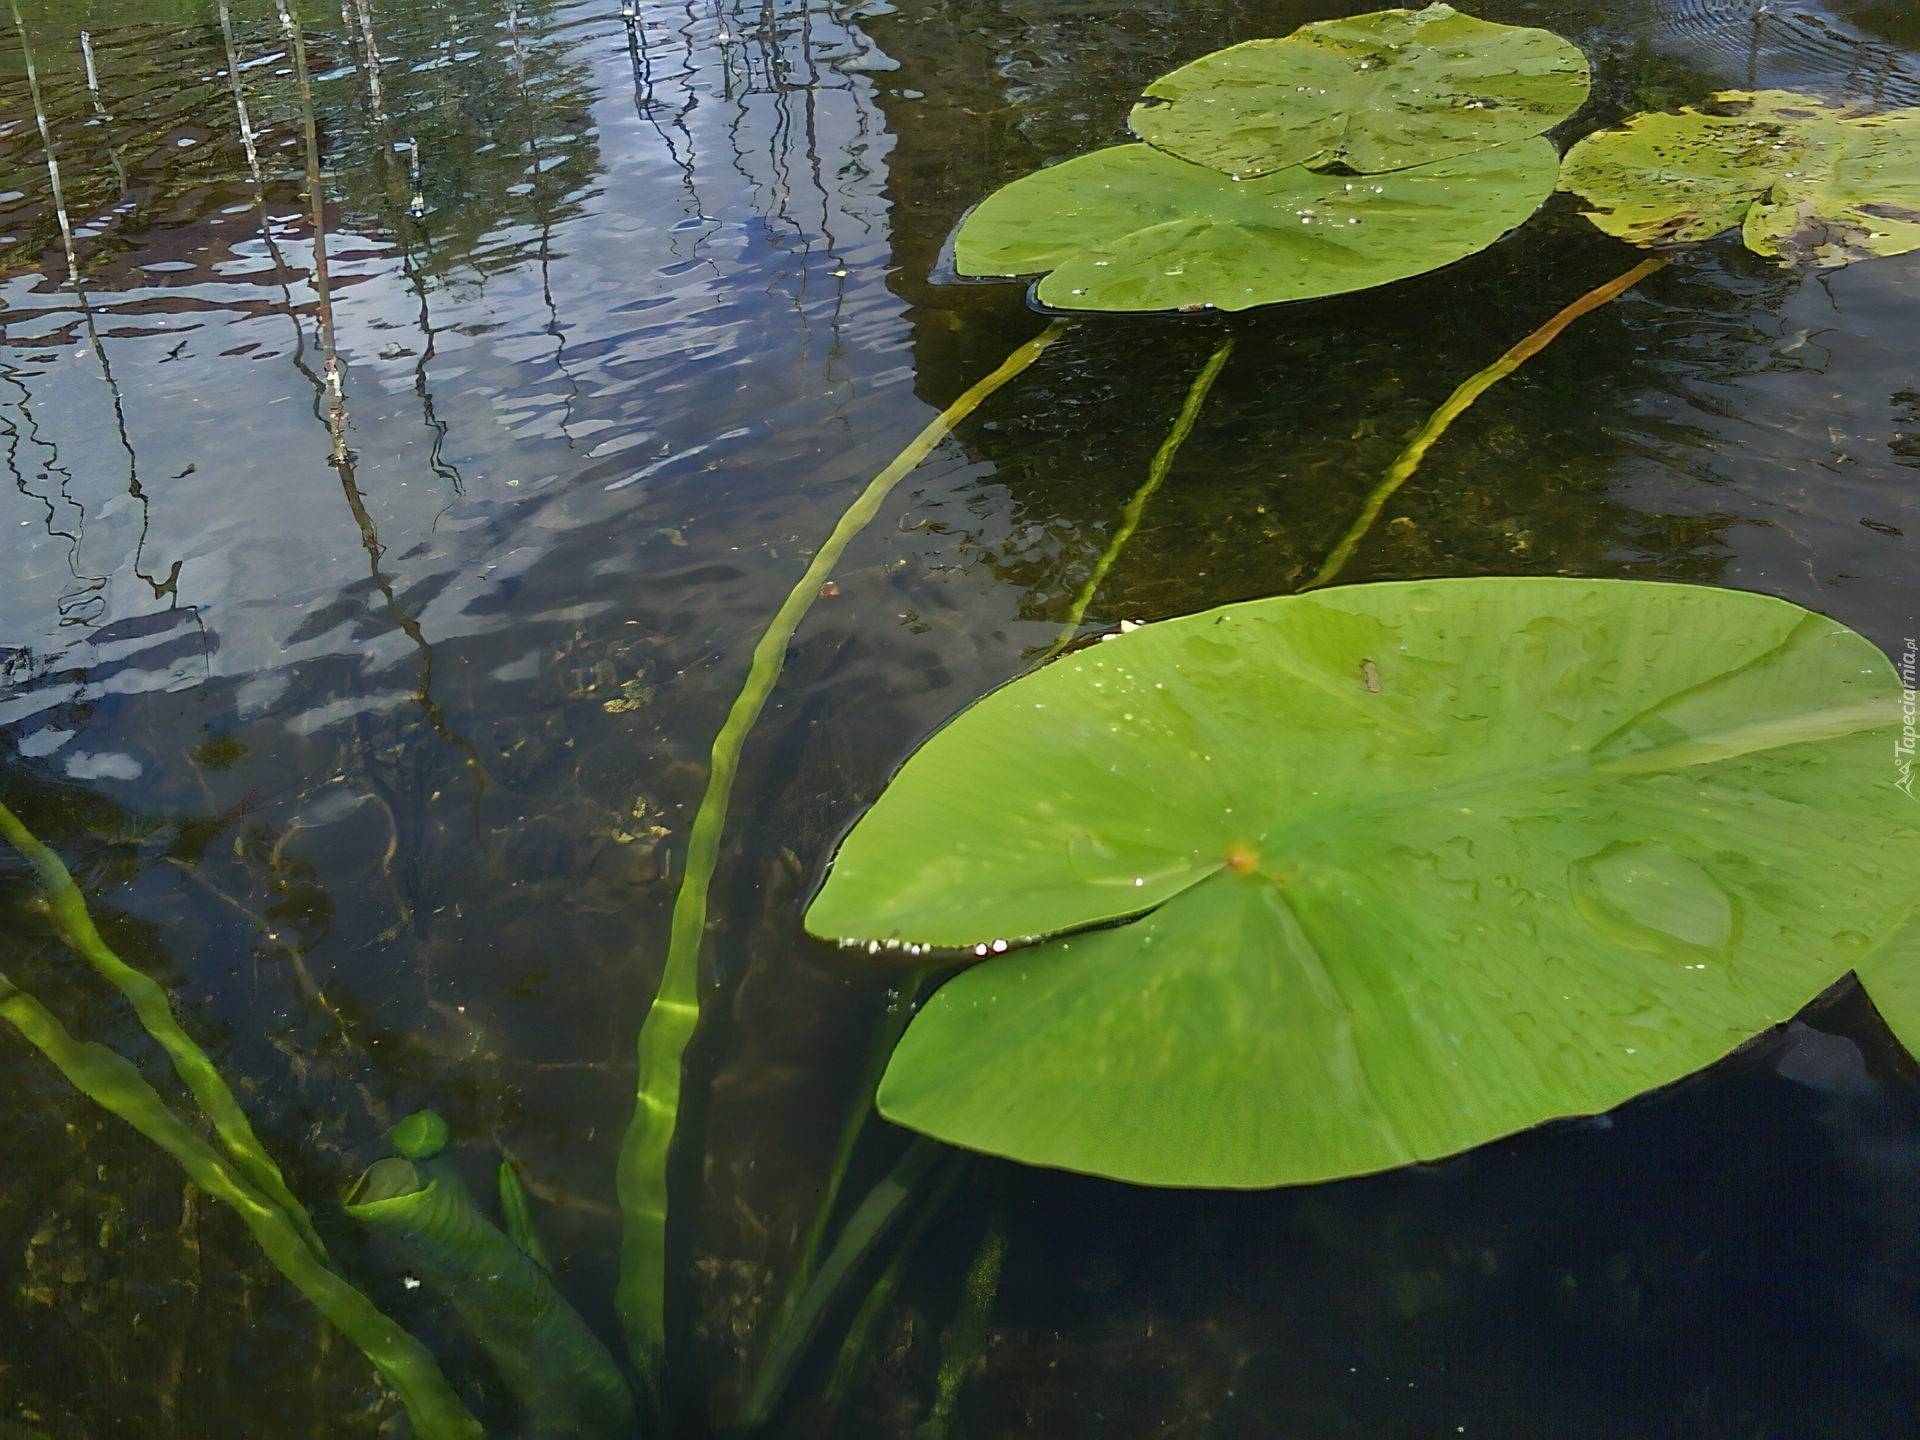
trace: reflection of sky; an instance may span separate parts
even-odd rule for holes
[[[598,173],[563,196],[530,189],[461,255],[429,254],[423,300],[408,255],[389,237],[335,231],[328,240],[358,483],[379,533],[381,569],[430,642],[501,627],[509,616],[487,604],[570,530],[604,524],[644,503],[650,479],[741,463],[787,417],[813,422],[867,392],[909,379],[897,302],[887,293],[886,149],[864,72],[886,63],[864,36],[817,10],[778,47],[817,87],[774,95],[760,82],[772,47],[672,11],[654,11],[645,29],[656,104],[639,112],[624,25],[583,8],[548,19],[575,63],[592,67]],[[4,282],[8,369],[0,393],[17,483],[0,502],[11,562],[0,570],[0,644],[18,650],[0,721],[17,721],[66,701],[194,686],[211,677],[256,676],[240,694],[242,710],[272,706],[287,667],[323,656],[358,657],[357,698],[290,719],[302,731],[411,692],[414,642],[390,623],[315,413],[313,385],[292,365],[292,332],[266,245],[253,233],[211,268],[174,234],[162,284],[89,292],[148,504],[136,499],[102,366],[68,299],[31,274]],[[279,238],[298,305],[309,305],[309,244],[286,225]],[[421,392],[447,430],[436,463]],[[177,605],[140,576],[163,585],[178,560]],[[549,169],[560,140],[541,138],[539,167]],[[229,230],[255,224],[248,212],[218,217]],[[304,363],[319,368],[310,325]]]
[[[359,486],[378,533],[382,574],[428,642],[594,613],[594,599],[550,615],[512,612],[500,597],[569,534],[617,529],[668,482],[684,493],[710,475],[749,530],[754,495],[808,477],[831,459],[797,437],[874,406],[887,432],[910,430],[908,328],[885,280],[891,252],[885,166],[893,142],[873,101],[893,62],[850,20],[788,9],[781,20],[649,9],[639,86],[620,18],[581,7],[519,22],[536,116],[532,152],[504,15],[465,14],[461,29],[494,33],[491,90],[470,95],[449,79],[471,54],[408,13],[384,36],[393,126],[457,137],[485,120],[472,155],[425,147],[426,188],[515,150],[519,181],[471,205],[447,194],[405,247],[364,222],[392,200],[370,176],[376,129],[347,66],[320,85],[331,141],[346,157],[349,222],[329,238]],[[0,502],[11,562],[0,570],[0,645],[13,653],[0,693],[0,723],[27,720],[64,703],[234,679],[244,716],[278,712],[303,733],[366,709],[396,709],[413,690],[414,640],[391,621],[326,447],[268,249],[256,234],[237,146],[225,144],[230,207],[159,230],[91,296],[146,500],[137,497],[99,358],[77,316],[37,274],[0,281],[7,323],[0,411],[14,482]],[[1725,578],[1833,608],[1833,565],[1877,591],[1901,565],[1881,554],[1902,522],[1884,499],[1910,475],[1888,448],[1890,396],[1920,387],[1905,366],[1905,259],[1800,288],[1780,331],[1720,382],[1702,349],[1686,383],[1716,390],[1705,409],[1680,395],[1649,401],[1621,496],[1660,512],[1780,517],[1727,532],[1739,554]],[[1903,97],[1912,58],[1807,5],[1754,9],[1711,0],[1648,0],[1633,26],[1665,52],[1733,80]],[[1041,11],[998,69],[1010,98],[1047,122],[1022,127],[1069,150],[1085,82],[1063,60],[1089,37]],[[274,141],[284,183],[272,202],[297,304],[311,307],[288,149]],[[70,193],[108,196],[105,210],[74,214],[83,234],[114,208],[104,152],[63,143]],[[290,667],[331,656],[355,667],[324,699],[289,700]],[[201,135],[232,130],[225,91],[201,89]],[[56,111],[85,115],[86,91],[72,75],[48,81]],[[291,134],[284,92],[256,95],[257,122]],[[1841,477],[1790,496],[1803,463]],[[1706,342],[1680,324],[1667,336],[1676,360]],[[681,517],[633,521],[642,541]],[[555,56],[574,71],[543,98]],[[1804,383],[1814,356],[1833,384]],[[1834,452],[1837,430],[1870,439]],[[318,368],[310,325],[303,363]]]
[[[1729,85],[1761,89],[1787,89],[1887,107],[1920,104],[1920,69],[1911,53],[1872,38],[1827,7],[1809,0],[1643,0],[1647,38],[1660,52],[1713,75]]]

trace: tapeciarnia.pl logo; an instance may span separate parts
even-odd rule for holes
[[[1920,648],[1913,637],[1907,637],[1898,667],[1902,682],[1901,705],[1902,729],[1895,742],[1895,757],[1898,776],[1896,786],[1914,799],[1914,764],[1916,749],[1917,682],[1920,678]]]

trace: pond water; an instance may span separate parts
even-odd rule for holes
[[[0,700],[6,805],[65,857],[111,943],[166,983],[357,1284],[429,1343],[490,1434],[519,1434],[512,1397],[436,1296],[367,1248],[338,1204],[405,1114],[432,1107],[452,1124],[451,1160],[482,1195],[505,1157],[525,1180],[562,1290],[616,1352],[614,1160],[635,1099],[634,1037],[655,990],[709,750],[763,628],[856,491],[959,394],[1046,326],[1018,284],[951,284],[942,248],[970,205],[1044,163],[1119,141],[1140,86],[1182,60],[1364,6],[1324,0],[925,0],[579,3],[394,0],[304,9],[349,460],[329,437],[301,93],[272,7],[247,0],[231,16],[262,183],[249,171],[217,10],[154,0],[36,5],[0,51]],[[1859,1046],[1876,1091],[1810,1084],[1783,1035],[1608,1117],[1530,1132],[1444,1164],[1323,1186],[1236,1194],[1151,1190],[973,1157],[906,1249],[854,1364],[835,1366],[857,1299],[831,1308],[768,1432],[796,1435],[1866,1437],[1910,1435],[1920,1378],[1920,1071],[1846,984],[1802,1018]],[[838,838],[918,742],[1049,644],[1205,360],[1228,333],[1238,345],[1167,482],[1088,613],[1096,627],[1289,591],[1312,575],[1392,456],[1452,389],[1561,307],[1635,261],[1558,196],[1518,234],[1440,273],[1356,295],[1235,316],[1083,317],[900,484],[805,619],[743,761],[713,892],[669,1230],[669,1402],[677,1435],[733,1431],[901,969],[807,939],[799,919]],[[1727,237],[1691,247],[1482,398],[1393,500],[1343,578],[1524,574],[1650,578],[1757,590],[1822,611],[1894,653],[1920,625],[1920,256],[1817,272],[1778,268]],[[405,1412],[216,1202],[10,1033],[0,1045],[0,1436],[405,1434]],[[1920,99],[1920,24],[1906,4],[1488,0],[1485,18],[1556,28],[1595,61],[1595,98],[1579,127],[1741,83],[1910,105]],[[25,865],[0,860],[0,971],[177,1097],[179,1086],[123,1001],[64,948]],[[977,1354],[956,1370],[955,1319],[989,1233],[1005,1250]],[[73,288],[26,74],[30,45],[82,274]],[[876,1121],[853,1153],[849,1197],[883,1176],[910,1138]]]

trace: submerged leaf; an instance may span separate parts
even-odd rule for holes
[[[1767,596],[1690,586],[1543,578],[1488,578],[1353,586],[1239,605],[1152,626],[1062,659],[984,699],[924,745],[850,835],[806,920],[812,933],[841,940],[970,947],[992,957],[942,986],[910,1024],[878,1094],[886,1118],[949,1142],[1018,1159],[1152,1184],[1246,1187],[1324,1180],[1448,1155],[1558,1116],[1597,1113],[1712,1062],[1875,956],[1920,897],[1920,812],[1891,782],[1899,681],[1877,648],[1836,623]]]
[[[521,1404],[524,1434],[535,1436],[628,1437],[639,1433],[632,1398],[612,1356],[556,1288],[546,1269],[482,1216],[453,1166],[444,1157],[420,1161],[391,1156],[371,1166],[347,1214],[366,1226],[432,1289],[448,1298]]]
[[[1037,288],[1040,302],[1063,310],[1150,311],[1206,306],[1229,310],[1350,292],[1437,269],[1487,247],[1530,216],[1553,189],[1559,161],[1550,143],[1536,138],[1378,177],[1340,178],[1298,168],[1244,183],[1144,145],[1112,146],[1037,172],[1002,188],[973,211],[956,238],[955,265],[961,274],[1014,276],[1051,271]]]
[[[1620,129],[1599,132],[1577,143],[1566,158],[1561,185],[1590,202],[1589,219],[1606,233],[1640,244],[1702,240],[1739,226],[1747,247],[1758,253],[1827,267],[1920,248],[1920,108],[1857,117],[1829,108],[1817,98],[1785,91],[1725,92],[1715,98],[1727,115],[1688,110],[1638,116]]]
[[[434,1111],[420,1111],[407,1116],[396,1125],[392,1133],[394,1147],[404,1156],[415,1159],[427,1159],[439,1153],[448,1143],[450,1132],[447,1122]]]
[[[1435,3],[1420,11],[1395,9],[1305,25],[1287,37],[1253,40],[1209,54],[1153,82],[1128,122],[1135,135],[1176,156],[1248,179],[1300,164],[1369,173],[1401,169],[1543,134],[1580,107],[1590,90],[1588,65],[1576,45],[1546,30],[1486,22]]]

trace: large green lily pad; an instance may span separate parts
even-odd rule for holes
[[[1252,1187],[1330,1179],[1445,1156],[1552,1118],[1601,1112],[1709,1064],[1858,967],[1870,977],[1920,896],[1920,808],[1894,785],[1899,683],[1883,654],[1839,623],[1752,593],[1638,582],[1502,577],[1352,586],[1234,606],[1157,624],[1068,656],[982,700],[923,746],[849,836],[805,922],[813,934],[874,947],[968,947],[987,958],[938,989],[906,1031],[879,1092],[887,1118],[945,1141],[1025,1161],[1159,1185]]]
[[[1486,22],[1437,3],[1419,11],[1396,9],[1306,25],[1285,38],[1253,40],[1209,54],[1153,82],[1131,114],[1129,127],[1144,140],[1179,157],[1246,179],[1302,164],[1368,173],[1393,171],[1540,135],[1580,108],[1589,94],[1589,67],[1576,45],[1546,30]]]
[[[1559,159],[1548,141],[1537,138],[1387,175],[1341,178],[1297,168],[1245,183],[1140,144],[1100,150],[1034,173],[1003,187],[974,210],[955,239],[955,269],[970,276],[1015,276],[1050,271],[1037,288],[1041,303],[1066,310],[1153,311],[1209,306],[1228,310],[1349,292],[1420,274],[1479,251],[1528,218],[1554,189]]]
[[[1702,240],[1739,226],[1747,246],[1758,253],[1821,266],[1843,265],[1855,259],[1897,254],[1920,247],[1920,108],[1853,117],[1813,97],[1785,91],[1725,92],[1715,98],[1722,115],[1690,109],[1638,116],[1623,127],[1590,135],[1568,152],[1561,185],[1589,201],[1588,219],[1607,233],[1641,245]]]
[[[1887,1025],[1911,1055],[1920,1059],[1920,907],[1916,907],[1899,929],[1858,969],[1857,977]]]

